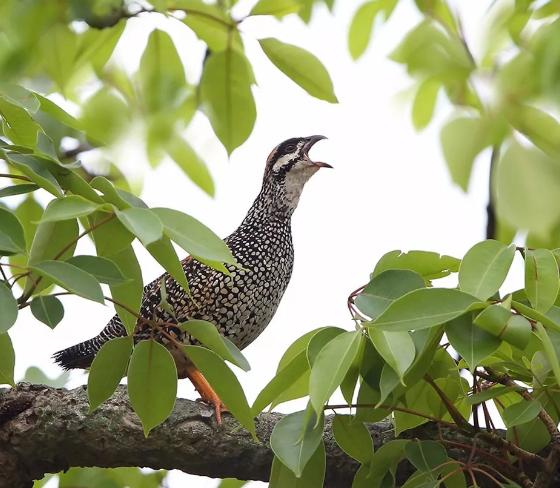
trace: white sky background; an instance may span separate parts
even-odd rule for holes
[[[347,294],[367,281],[369,272],[384,253],[394,249],[424,249],[461,257],[475,242],[484,238],[487,191],[488,154],[484,153],[476,164],[468,196],[452,184],[439,147],[439,129],[449,113],[449,105],[440,97],[436,118],[428,129],[417,135],[409,118],[413,83],[401,67],[387,59],[387,55],[419,20],[412,1],[401,0],[389,23],[376,28],[370,48],[361,60],[353,63],[347,51],[347,31],[351,17],[362,0],[338,0],[333,16],[323,7],[317,8],[311,26],[306,26],[294,15],[281,22],[264,17],[244,21],[241,26],[249,58],[253,64],[258,84],[254,91],[258,114],[255,129],[248,142],[234,152],[230,160],[213,135],[207,119],[198,115],[186,136],[208,163],[216,182],[216,198],[212,200],[190,182],[170,161],[155,171],[145,172],[143,199],[151,206],[167,206],[192,214],[224,237],[240,223],[259,190],[266,157],[274,146],[288,137],[322,134],[329,137],[313,148],[312,158],[332,163],[334,170],[322,170],[308,183],[293,219],[295,266],[290,285],[277,313],[267,330],[244,351],[253,369],[248,373],[235,370],[251,402],[274,374],[278,361],[289,344],[310,329],[331,324],[350,329],[354,327],[346,307]],[[50,360],[51,353],[97,334],[114,313],[112,308],[64,296],[65,319],[54,331],[33,320],[27,307],[11,333],[17,353],[16,375],[20,378],[29,365],[37,365],[52,377],[61,372]],[[272,36],[305,48],[317,55],[330,71],[340,103],[335,106],[312,98],[269,63],[255,39]],[[153,14],[130,20],[116,60],[135,70],[151,27],[171,28],[190,80],[196,81],[204,47],[186,27]],[[490,0],[475,2],[457,2],[469,41],[475,51]],[[129,144],[114,157],[122,168],[145,168],[142,149]],[[168,486],[214,487],[218,481],[172,472]],[[161,273],[160,267],[145,252],[139,251],[145,283]],[[180,383],[179,395],[193,399],[197,395],[186,380]],[[255,2],[240,0],[236,13],[243,16]],[[70,388],[86,382],[85,374],[72,373]],[[89,243],[83,243],[78,253],[93,252]],[[278,410],[293,411],[301,404],[294,403]]]

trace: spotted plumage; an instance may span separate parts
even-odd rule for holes
[[[289,282],[294,260],[291,230],[291,216],[297,205],[304,184],[321,167],[330,167],[326,163],[314,162],[308,157],[308,150],[323,136],[313,136],[306,138],[296,138],[287,140],[274,149],[267,160],[262,188],[241,225],[225,240],[239,266],[227,265],[228,274],[213,269],[189,257],[182,261],[184,271],[189,284],[191,296],[167,273],[145,286],[140,315],[145,318],[171,323],[183,322],[191,319],[201,319],[213,322],[222,335],[230,339],[238,348],[243,349],[259,336],[272,319]],[[126,335],[126,330],[116,314],[98,336],[54,354],[55,360],[66,369],[89,367],[95,355],[104,343],[112,338]],[[135,331],[135,340],[153,336],[154,331],[147,323],[138,322]],[[172,331],[182,343],[197,344],[195,340],[177,328]],[[186,376],[185,367],[179,354],[174,354],[180,377]],[[162,306],[162,286],[166,286],[164,292],[168,306]],[[164,338],[158,337],[160,341],[165,342]]]

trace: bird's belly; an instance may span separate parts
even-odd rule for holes
[[[245,269],[231,269],[231,275],[214,281],[213,298],[211,305],[203,308],[193,314],[192,318],[207,320],[215,324],[221,334],[231,340],[239,349],[243,349],[262,333],[271,320],[275,313],[286,288],[291,274],[291,263],[280,262],[278,266],[261,264],[251,267],[245,266]]]

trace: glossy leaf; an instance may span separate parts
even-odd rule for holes
[[[72,219],[88,215],[95,211],[98,207],[98,205],[89,201],[82,197],[77,195],[72,195],[62,198],[52,200],[46,208],[41,221],[44,222],[52,222]]]
[[[130,361],[128,369],[128,394],[132,406],[142,422],[145,436],[148,436],[149,432],[168,418],[172,411],[175,404],[177,389],[177,370],[172,356],[164,346],[150,339],[142,341],[135,346]]]
[[[26,183],[5,187],[0,190],[0,198],[2,198],[32,192],[38,189],[40,186],[33,184],[24,184]]]
[[[323,64],[314,55],[299,47],[289,44],[284,43],[274,38],[266,38],[259,41],[264,52],[274,65],[301,87],[314,97],[333,103],[337,103],[338,101],[335,94],[331,78]]]
[[[253,129],[256,117],[256,108],[251,88],[252,76],[248,62],[242,54],[231,48],[220,52],[214,52],[206,61],[200,84],[200,95],[201,105],[211,124],[214,131],[228,152],[229,155],[248,138]]]
[[[321,441],[313,454],[307,463],[300,477],[296,477],[294,473],[288,468],[275,456],[273,460],[272,467],[270,475],[269,488],[282,488],[288,486],[294,488],[322,488],[324,485],[326,462],[324,443]]]
[[[122,224],[146,246],[162,238],[163,234],[163,225],[159,218],[150,209],[136,208],[129,208],[121,211],[117,209],[116,213],[117,217]]]
[[[391,269],[406,269],[414,271],[422,276],[426,281],[447,276],[453,272],[458,271],[460,263],[459,259],[449,256],[427,251],[415,251],[403,252],[396,250],[387,253],[379,260],[373,272],[373,276],[376,276],[382,272]]]
[[[497,292],[500,287],[503,283],[512,264],[515,251],[515,245],[507,246],[495,240],[486,240],[476,244],[467,252],[462,261],[459,271],[459,285],[461,290],[483,300],[485,300]]]
[[[454,349],[463,357],[470,367],[471,371],[485,358],[491,354],[499,347],[501,340],[495,336],[473,325],[471,314],[466,314],[449,322],[446,327],[446,333],[449,340]]]
[[[388,270],[375,275],[372,279],[356,299],[355,302],[359,309],[370,317],[375,318],[379,316],[395,299],[415,289],[423,288],[425,285],[423,278],[416,272],[408,270]]]
[[[213,352],[203,347],[190,345],[183,348],[186,356],[191,360],[202,373],[228,409],[243,426],[255,436],[255,426],[252,414],[245,395],[239,382],[233,372],[229,369],[220,356]]]
[[[52,329],[64,318],[64,308],[60,300],[54,296],[47,295],[45,296],[38,296],[33,299],[30,306],[32,314],[35,318],[48,326]]]
[[[45,160],[37,156],[26,154],[19,154],[11,153],[7,155],[9,162],[36,184],[52,194],[56,197],[62,197],[62,189],[56,178],[54,176],[49,170],[49,166],[45,161]]]
[[[527,401],[523,400],[505,408],[501,414],[505,425],[509,428],[526,423],[534,419],[539,414],[542,409],[541,403],[537,400]]]
[[[13,326],[16,321],[18,313],[18,306],[10,288],[6,284],[4,281],[0,281],[0,333],[6,332],[10,328]]]
[[[187,15],[184,20],[185,24],[195,32],[197,36],[207,44],[210,50],[214,52],[223,51],[232,45],[237,47],[241,42],[233,20],[222,9],[215,5],[208,4],[202,0],[181,0],[181,6],[187,11]]]
[[[442,324],[465,313],[478,300],[472,296],[457,290],[440,288],[426,288],[413,291],[395,300],[373,323],[377,329],[392,331],[400,331],[417,330],[431,327]]]
[[[365,464],[370,462],[374,453],[372,438],[369,431],[362,422],[357,420],[351,416],[347,415],[335,415],[332,425],[333,434],[337,443],[344,452],[361,463]]]
[[[433,470],[448,460],[446,449],[439,442],[431,441],[423,441],[415,440],[408,443],[405,448],[405,453],[408,459],[418,470],[428,472]]]
[[[15,355],[11,340],[7,333],[0,333],[0,384],[8,384],[15,387],[14,375]]]
[[[63,260],[73,255],[76,246],[79,229],[76,219],[56,222],[43,222],[38,225],[30,250],[29,255],[28,265],[31,266],[46,260],[59,259]],[[35,293],[39,293],[48,287],[51,281],[42,279],[35,289]],[[28,291],[33,283],[37,281],[38,276],[32,273],[26,283],[25,290]]]
[[[298,477],[301,476],[306,465],[319,445],[322,439],[323,429],[323,415],[322,410],[319,416],[308,406],[306,410],[289,414],[282,418],[275,426],[270,439],[270,445],[276,457]]]
[[[353,361],[359,350],[360,344],[363,337],[361,332],[347,332],[339,335],[329,342],[319,353],[312,367],[309,386],[309,394],[311,403],[318,415],[322,412],[323,406],[343,380]]]
[[[119,337],[110,340],[104,344],[96,354],[91,366],[88,378],[88,385],[87,389],[90,412],[94,411],[101,404],[111,397],[121,380],[126,374],[129,361],[132,351],[132,337]]]
[[[65,289],[84,298],[104,304],[103,292],[97,280],[92,275],[73,265],[66,262],[50,260],[41,262],[30,267],[32,270],[39,275],[50,280]]]
[[[37,133],[40,127],[26,110],[11,102],[4,97],[0,95],[0,114],[4,122],[2,125],[3,133],[11,140],[13,144],[30,147],[34,147],[37,140]]]
[[[301,351],[282,367],[260,392],[251,407],[253,415],[257,415],[277,398],[280,394],[288,389],[302,377],[305,373],[309,371],[309,365],[307,359],[305,350]]]
[[[8,209],[0,207],[0,254],[7,255],[17,253],[25,253],[26,247],[25,237],[23,228],[17,217]]]
[[[163,238],[148,245],[147,249],[151,255],[155,258],[183,289],[189,292],[189,288],[182,262],[179,259],[170,239],[164,236]]]
[[[69,258],[66,262],[71,264],[81,269],[94,276],[99,282],[109,284],[120,284],[128,280],[119,268],[114,261],[103,257],[86,255],[79,255]]]
[[[155,208],[151,210],[159,217],[159,219],[163,222],[165,234],[184,249],[194,256],[203,258],[208,260],[234,264],[235,260],[226,244],[208,228],[197,220],[190,216],[181,212],[175,210],[164,208]]]
[[[368,330],[370,337],[376,349],[386,362],[397,374],[402,383],[404,375],[413,362],[415,357],[415,347],[412,339],[408,331],[398,331],[380,330],[375,327],[369,327]]]
[[[203,320],[190,320],[181,324],[181,330],[185,331],[192,337],[216,353],[223,359],[228,361],[246,371],[250,371],[250,365],[239,349],[226,337],[222,336],[218,331],[217,327],[213,323]]]
[[[547,249],[536,249],[534,250],[526,250],[525,255],[525,288],[527,297],[534,308],[541,312],[547,312],[556,300],[560,286],[558,266],[552,252]]]

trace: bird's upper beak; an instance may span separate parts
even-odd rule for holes
[[[305,150],[305,154],[310,163],[314,166],[321,168],[333,168],[330,164],[324,162],[314,161],[311,160],[308,155],[309,150],[320,140],[326,139],[326,136],[320,135],[314,135],[307,138],[307,142],[304,149]]]

